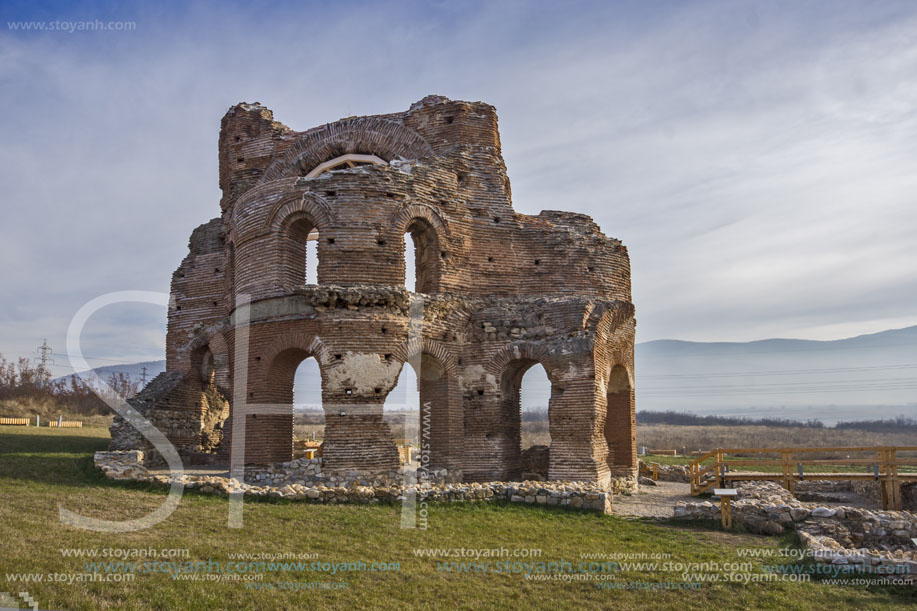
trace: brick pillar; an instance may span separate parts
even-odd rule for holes
[[[592,367],[582,368],[582,374],[572,379],[568,378],[561,381],[563,390],[556,382],[553,386],[549,407],[550,435],[551,439],[548,480],[607,481],[607,471],[598,451],[595,432],[597,391]],[[554,371],[570,371],[562,366]]]
[[[383,420],[384,396],[362,397],[341,396],[340,394],[323,392],[323,405],[325,412],[325,423],[323,449],[323,466],[325,471],[363,470],[378,473],[399,469],[398,455],[390,428]]]

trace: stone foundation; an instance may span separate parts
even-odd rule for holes
[[[376,475],[372,480],[348,477],[355,474],[327,476],[321,473],[320,459],[293,462],[292,466],[279,465],[273,469],[247,470],[246,481],[251,476],[254,483],[242,482],[230,477],[211,475],[178,475],[186,489],[196,489],[204,493],[223,494],[241,490],[245,495],[255,498],[284,498],[289,500],[319,503],[393,503],[402,501],[406,494],[416,494],[416,502],[472,502],[507,501],[512,503],[537,504],[610,514],[612,510],[612,493],[595,484],[580,482],[494,482],[472,483],[427,482],[405,483],[403,474]],[[109,451],[96,453],[94,457],[95,466],[111,479],[141,481],[169,485],[171,476],[150,473],[142,464],[142,452]],[[307,483],[296,483],[301,476]]]
[[[917,552],[911,538],[917,537],[917,514],[906,511],[884,511],[847,507],[825,507],[799,501],[783,488],[771,482],[743,482],[736,485],[739,496],[732,504],[733,520],[746,526],[750,531],[767,535],[779,535],[788,530],[795,530],[804,546],[809,549],[816,562],[839,564],[863,564],[862,571],[911,577],[917,576]],[[694,503],[678,503],[674,509],[674,517],[684,519],[720,519],[720,505],[707,500]]]

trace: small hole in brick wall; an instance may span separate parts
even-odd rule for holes
[[[535,266],[540,265],[540,260],[536,259],[534,262]]]
[[[384,359],[387,361],[390,361],[392,357],[392,354],[388,353],[384,355]]]
[[[487,262],[493,262],[494,260],[495,259],[491,256],[489,256],[487,260],[489,261]]]
[[[458,366],[463,364],[463,361],[460,357],[457,361]]]
[[[442,259],[445,259],[447,255],[446,251],[441,251],[440,255]]]
[[[250,392],[249,394],[249,398],[254,398],[254,392]]]
[[[379,387],[375,387],[377,388],[374,388],[374,393],[377,394],[381,394],[382,390],[383,389]]]
[[[325,195],[329,197],[334,197],[336,194],[336,192],[334,191],[325,191]]]
[[[447,341],[449,337],[448,332],[447,332],[443,334],[443,340],[446,341]]]
[[[454,117],[450,116],[447,116],[445,120],[447,124],[452,124],[454,121]]]
[[[240,156],[237,160],[238,163],[243,163],[245,160],[245,158],[241,157]]]
[[[388,333],[387,332],[387,328],[386,327],[382,327],[381,329],[381,333],[384,334]]]
[[[587,266],[587,271],[589,272],[593,272],[595,268],[592,266]]]
[[[219,268],[214,268],[214,273],[217,274],[221,271],[220,270]]]
[[[458,174],[456,175],[457,181],[458,183],[462,183],[464,179],[464,174]]]
[[[499,217],[493,217],[493,221],[496,225],[497,224],[501,222],[501,218]]]
[[[337,360],[341,360],[342,358],[342,354],[335,354],[334,357]]]
[[[237,135],[236,137],[235,135],[235,141],[237,142],[241,141],[241,137]]]
[[[182,309],[181,306],[176,306],[176,310],[179,311]]]
[[[380,246],[384,246],[386,244],[386,240],[382,239],[378,239],[376,243]]]
[[[348,388],[346,389],[345,390],[345,395],[349,396],[352,395],[352,389]]]
[[[385,196],[388,198],[395,198],[396,196],[394,193],[390,192],[386,192]]]
[[[477,393],[479,396],[483,396],[484,394],[484,390],[478,390]]]
[[[333,238],[328,238],[327,240],[328,244],[333,244],[335,243],[335,239]]]
[[[218,302],[217,301],[213,301],[212,304],[214,307],[218,306]]]
[[[184,273],[180,273],[179,276],[179,278],[185,278],[185,274]]]
[[[260,356],[256,356],[255,359],[256,361],[260,362],[261,358]]]

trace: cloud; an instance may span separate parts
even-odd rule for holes
[[[86,301],[109,290],[167,290],[171,273],[185,254],[192,228],[219,214],[216,148],[220,117],[236,101],[262,101],[283,122],[299,130],[350,115],[399,111],[430,92],[493,103],[501,115],[502,140],[517,210],[563,209],[587,212],[631,250],[640,340],[662,338],[740,340],[773,335],[825,338],[842,329],[869,332],[884,321],[912,321],[917,260],[911,253],[917,218],[914,202],[917,154],[917,48],[912,39],[917,13],[911,4],[645,3],[369,3],[228,5],[204,2],[160,7],[86,4],[36,13],[26,4],[2,8],[2,19],[107,18],[137,21],[134,32],[0,33],[0,80],[9,109],[0,119],[5,144],[0,151],[1,206],[7,221],[0,229],[4,276],[0,286],[2,351],[10,355],[30,353],[43,337],[60,348],[70,316]],[[140,314],[98,323],[99,351],[156,358],[163,350],[156,319]]]

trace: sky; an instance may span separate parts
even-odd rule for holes
[[[83,3],[3,2],[0,6],[0,81],[6,108],[0,116],[0,212],[0,354],[31,357],[44,338],[61,355],[70,319],[87,301],[115,290],[167,291],[194,227],[219,215],[217,141],[220,118],[233,103],[258,101],[272,109],[276,119],[299,131],[347,116],[403,111],[429,93],[495,105],[516,211],[533,215],[546,208],[584,212],[630,249],[639,341],[670,338],[700,341],[743,341],[772,337],[832,339],[917,324],[917,5],[912,2],[542,2],[303,2]],[[83,351],[95,365],[163,358],[166,310],[151,304],[108,305],[91,319],[83,332]],[[96,22],[116,22],[107,30],[24,30],[23,22]],[[59,375],[67,372],[66,357],[56,357]]]

